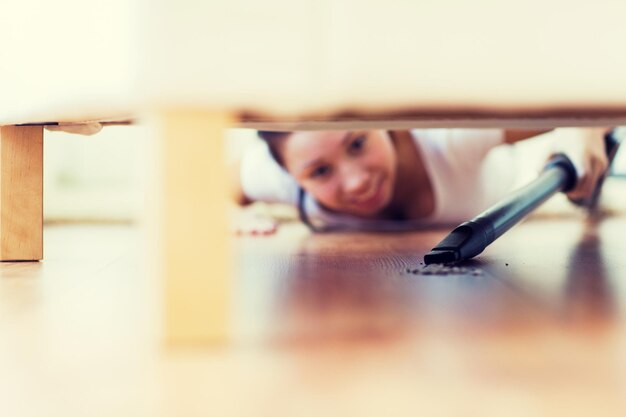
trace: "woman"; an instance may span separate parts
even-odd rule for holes
[[[552,153],[562,152],[569,156],[577,169],[578,181],[576,187],[567,194],[571,200],[581,200],[591,196],[598,181],[604,174],[608,165],[604,142],[605,128],[565,128],[552,131],[513,131],[497,129],[419,129],[408,131],[340,131],[258,132],[263,142],[246,152],[235,168],[237,172],[234,190],[235,199],[240,205],[256,201],[279,202],[298,206],[302,220],[315,230],[357,229],[392,230],[459,223],[474,216],[501,198],[519,184],[518,172],[522,166],[533,166],[537,171]],[[529,138],[528,143],[535,142],[537,151],[531,160],[520,161],[510,144]],[[275,224],[267,223],[239,231],[269,233],[275,232]]]

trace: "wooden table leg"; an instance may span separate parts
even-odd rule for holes
[[[159,143],[162,174],[160,198],[161,212],[161,256],[159,260],[164,278],[165,338],[168,344],[189,345],[222,343],[228,338],[232,272],[227,209],[227,173],[223,152],[223,137],[226,129],[232,125],[230,114],[207,111],[185,110],[175,110],[159,113],[155,125],[160,139]]]
[[[36,261],[43,259],[43,126],[0,126],[0,261]]]

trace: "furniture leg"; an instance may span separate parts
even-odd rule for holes
[[[165,339],[168,344],[213,344],[226,341],[229,327],[230,291],[232,270],[227,213],[227,172],[223,152],[223,138],[226,128],[232,126],[231,114],[196,110],[175,110],[161,112],[157,118],[162,165],[161,214],[161,264],[164,281],[165,325]]]
[[[43,126],[0,126],[0,261],[37,261],[43,259]]]

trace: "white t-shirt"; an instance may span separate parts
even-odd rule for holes
[[[504,131],[500,129],[416,129],[411,131],[414,141],[419,145],[426,171],[434,190],[435,210],[429,217],[416,220],[377,220],[361,218],[351,215],[332,212],[322,207],[307,193],[302,194],[299,185],[288,173],[273,160],[265,143],[260,140],[244,153],[241,165],[241,182],[244,193],[250,200],[300,205],[309,222],[317,230],[355,229],[378,230],[398,230],[431,226],[457,224],[472,218],[496,202],[517,186],[523,184],[522,166],[517,145],[504,145]],[[536,174],[547,157],[549,148],[542,146],[545,157],[535,158],[537,163],[524,162],[524,169]]]

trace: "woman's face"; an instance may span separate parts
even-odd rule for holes
[[[293,132],[281,146],[281,153],[287,170],[308,193],[324,206],[335,211],[367,217],[374,216],[387,206],[392,199],[396,175],[397,158],[391,139],[386,131],[326,131],[322,132]]]

